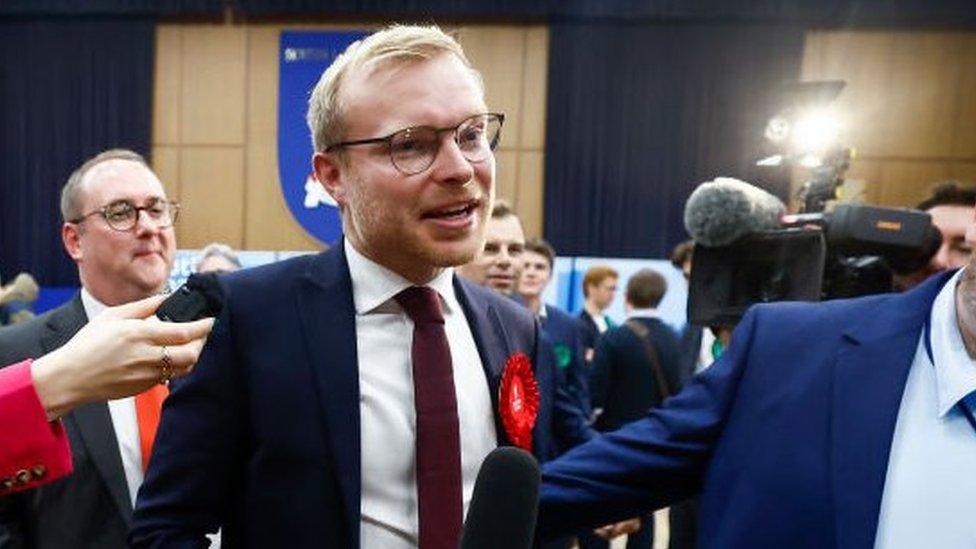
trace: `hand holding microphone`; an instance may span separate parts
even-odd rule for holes
[[[34,361],[31,367],[35,388],[50,419],[56,419],[83,403],[115,399],[140,393],[155,384],[188,374],[196,362],[223,303],[223,297],[215,277],[195,277],[169,297],[156,296],[108,309],[93,319],[62,347]]]

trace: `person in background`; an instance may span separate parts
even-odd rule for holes
[[[617,289],[618,273],[613,269],[607,266],[593,266],[586,271],[582,285],[584,297],[584,306],[579,315],[579,321],[583,331],[583,343],[586,362],[591,361],[599,336],[609,328],[614,326],[614,322],[604,312],[612,304]]]
[[[677,338],[671,329],[661,321],[656,309],[667,291],[667,282],[661,274],[649,269],[641,269],[628,280],[625,292],[627,319],[623,325],[608,329],[599,339],[594,358],[591,385],[593,405],[598,411],[595,427],[601,431],[613,431],[630,422],[644,416],[648,410],[659,405],[677,391],[680,381],[679,369],[680,357]],[[652,514],[641,516],[642,525],[639,531],[628,536],[627,547],[650,549],[654,535]]]
[[[964,267],[968,262],[973,250],[972,244],[966,238],[967,229],[976,212],[976,187],[964,185],[955,181],[948,181],[935,185],[932,189],[930,195],[916,205],[917,209],[927,212],[931,215],[933,224],[942,235],[942,243],[926,267],[907,275],[895,275],[895,287],[900,290],[907,290],[917,285],[934,273]]]
[[[493,208],[485,230],[485,242],[473,260],[459,267],[458,272],[473,282],[493,289],[507,296],[514,296],[519,279],[525,243],[524,233],[520,220],[508,203],[498,198]]]
[[[680,365],[678,370],[680,379],[678,391],[688,384],[695,375],[710,366],[721,352],[721,342],[717,340],[712,329],[688,323],[680,333],[679,341]],[[697,514],[698,498],[689,498],[683,501],[670,505],[668,516],[669,526],[669,549],[696,549]],[[671,255],[671,264],[681,271],[686,282],[690,282],[695,243],[689,239],[675,246]]]
[[[221,243],[214,242],[203,248],[197,260],[195,267],[195,271],[199,273],[223,273],[232,272],[240,269],[242,265],[237,255],[229,245]]]
[[[690,381],[693,376],[711,365],[720,353],[721,343],[717,341],[712,329],[687,323],[681,332],[679,346],[681,351],[682,361],[680,371],[681,379],[680,384],[681,388]],[[686,282],[690,282],[694,248],[694,243],[691,239],[677,245],[672,252],[671,263],[682,272]]]
[[[583,359],[582,335],[578,323],[573,316],[559,308],[543,301],[542,296],[552,279],[555,251],[549,243],[541,238],[533,238],[526,241],[522,258],[522,267],[518,287],[518,293],[525,305],[539,320],[542,329],[552,344],[557,366],[560,368],[565,390],[570,393],[579,404],[581,410],[587,418],[592,416],[589,391],[588,372]]]
[[[66,251],[77,266],[82,290],[68,303],[27,322],[0,329],[0,364],[9,364],[50,353],[61,346],[106,308],[133,302],[156,294],[165,289],[174,258],[176,245],[174,226],[180,206],[167,198],[164,187],[140,154],[127,150],[113,148],[86,161],[70,175],[61,192],[62,240]],[[166,386],[156,385],[135,396],[87,403],[64,416],[63,423],[73,450],[73,476],[7,499],[0,511],[0,537],[14,546],[114,548],[124,547],[134,501],[150,456]]]

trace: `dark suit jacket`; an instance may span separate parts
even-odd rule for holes
[[[785,303],[755,306],[746,313],[724,354],[678,395],[640,420],[579,447],[544,467],[539,526],[542,535],[557,533],[571,526],[604,524],[679,500],[701,490],[698,546],[729,548],[783,547],[800,548],[868,548],[874,545],[892,438],[907,377],[933,300],[953,272],[933,277],[910,292],[820,303]]]
[[[564,388],[577,402],[580,409],[588,419],[592,414],[592,409],[590,401],[589,378],[589,370],[584,360],[584,350],[580,328],[576,318],[556,307],[543,303],[547,314],[540,317],[541,329],[553,345],[556,363],[560,373],[560,380]]]
[[[577,316],[578,327],[581,330],[582,342],[584,349],[595,349],[601,335],[598,326],[591,316],[583,308]],[[608,316],[604,315],[608,325],[608,329],[614,327],[615,323]]]
[[[130,540],[136,547],[193,547],[202,541],[204,533],[222,527],[222,542],[228,546],[359,547],[361,460],[359,385],[352,283],[341,243],[323,254],[296,258],[222,277],[227,302],[194,371],[174,387],[165,405],[147,478],[140,491]],[[525,308],[489,290],[455,277],[455,289],[476,341],[494,406],[506,358],[519,351],[532,358],[542,398],[533,437],[533,451],[542,461],[554,455],[562,409],[556,396],[556,368],[541,349],[537,323]],[[499,444],[508,440],[495,415]],[[395,448],[376,448],[369,451],[399,451]]]
[[[0,499],[0,547],[58,548],[73,547],[96,548],[122,548],[126,546],[126,535],[130,526],[132,507],[118,446],[107,405],[103,403],[91,403],[77,408],[63,419],[72,452],[73,473],[68,477],[24,493]],[[0,330],[0,364],[8,364],[26,358],[37,358],[60,347],[88,322],[79,294],[70,302],[35,319]]]
[[[603,431],[613,430],[626,423],[643,417],[649,409],[660,404],[662,400],[659,386],[644,344],[630,328],[624,325],[607,330],[600,339],[594,356],[591,388],[594,408],[604,408],[596,423],[597,429]],[[675,393],[680,383],[680,357],[677,338],[672,330],[658,319],[640,318],[635,320],[648,328],[651,343],[657,353],[659,364],[665,378],[667,395]]]

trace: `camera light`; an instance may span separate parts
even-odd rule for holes
[[[821,153],[828,149],[837,139],[839,132],[840,126],[836,118],[828,110],[812,110],[801,116],[793,127],[792,135],[793,145],[796,150],[811,153]]]

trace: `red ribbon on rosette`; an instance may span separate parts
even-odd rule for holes
[[[530,359],[523,353],[519,352],[509,356],[506,362],[499,389],[499,413],[501,417],[503,426],[510,441],[515,445],[527,451],[532,452],[532,432],[538,414],[539,404],[539,393],[538,384],[534,376]]]

